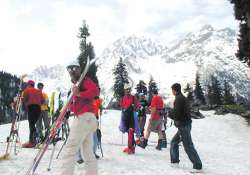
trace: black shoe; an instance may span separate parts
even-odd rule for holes
[[[84,163],[84,160],[82,159],[80,159],[76,161],[78,162],[76,163],[80,164]]]
[[[137,145],[142,148],[143,148],[144,150],[147,145],[148,140],[146,139],[145,139],[138,144]]]
[[[202,164],[196,164],[198,165],[193,165],[193,169],[200,170],[202,169]]]
[[[95,158],[98,159],[100,158],[100,156],[96,154],[95,153]]]

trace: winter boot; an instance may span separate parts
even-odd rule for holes
[[[125,153],[128,153],[129,148],[127,147],[123,149],[124,154]]]
[[[127,153],[130,154],[134,154],[135,152],[135,147],[134,146],[130,148],[129,148]]]
[[[133,128],[129,128],[128,133],[128,152],[126,153],[130,154],[134,154],[135,152],[135,146],[134,133],[134,129]]]
[[[160,139],[159,138],[158,143],[156,147],[157,150],[161,150],[162,146],[162,139]]]
[[[33,143],[29,141],[27,142],[23,144],[22,143],[22,148],[31,148],[35,147],[35,143],[34,145]]]
[[[144,138],[145,139],[141,141],[138,145],[140,147],[144,149],[145,149],[146,145],[147,147],[148,140]]]

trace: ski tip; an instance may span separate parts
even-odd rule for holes
[[[0,157],[0,161],[3,160],[9,160],[10,158],[9,154],[5,154],[1,156]]]

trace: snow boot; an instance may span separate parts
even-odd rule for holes
[[[148,140],[147,139],[143,139],[138,145],[140,147],[144,149],[145,149],[146,145],[147,147]]]
[[[27,142],[23,144],[22,143],[22,148],[31,148],[35,147],[35,144],[29,141]]]
[[[162,146],[162,139],[160,139],[159,138],[158,143],[156,147],[157,150],[161,150]]]
[[[135,147],[134,146],[131,148],[129,148],[127,153],[130,154],[135,154]]]
[[[129,154],[134,154],[135,152],[135,146],[134,133],[134,129],[133,128],[129,128],[128,133],[128,148],[125,152]]]

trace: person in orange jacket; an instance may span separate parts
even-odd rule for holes
[[[35,83],[33,80],[29,80],[27,84],[27,88],[24,90],[23,95],[23,101],[28,111],[28,119],[30,132],[29,137],[29,141],[23,144],[22,147],[27,148],[31,148],[35,146],[36,144],[36,136],[37,138],[36,128],[35,126],[40,116],[41,110],[41,104],[45,103],[44,102],[44,100],[43,95],[41,91],[35,88]]]
[[[162,130],[162,118],[160,114],[160,112],[164,107],[164,103],[162,97],[158,95],[158,90],[156,89],[154,90],[153,91],[153,96],[151,102],[150,108],[151,112],[151,117],[150,117],[147,129],[145,132],[144,137],[141,142],[137,145],[143,148],[145,148],[147,145],[148,139],[150,135],[151,132],[157,132],[159,137],[157,146],[156,147],[157,150],[161,150],[162,146],[162,141],[163,137]]]

